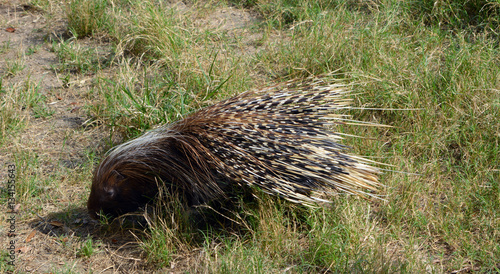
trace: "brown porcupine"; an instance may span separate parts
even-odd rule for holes
[[[327,195],[339,191],[353,194],[370,195],[379,187],[378,179],[379,169],[369,165],[367,160],[347,153],[348,147],[340,143],[343,135],[332,130],[333,126],[356,123],[341,111],[349,108],[350,99],[346,98],[347,90],[345,86],[324,78],[310,78],[301,81],[296,80],[255,91],[249,91],[201,110],[173,124],[156,129],[118,146],[111,150],[95,171],[87,208],[94,219],[100,213],[115,216],[136,210],[156,197],[159,191],[158,182],[175,191],[179,191],[190,205],[202,204],[224,195],[229,186],[240,185],[258,186],[264,191],[297,203],[308,204],[327,201]]]

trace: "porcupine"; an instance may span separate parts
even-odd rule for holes
[[[326,81],[320,78],[309,78],[305,80],[293,80],[263,89],[246,92],[198,111],[175,123],[155,129],[110,150],[95,172],[88,204],[89,213],[94,219],[100,213],[115,217],[122,214],[135,211],[155,198],[159,192],[159,182],[168,188],[179,193],[191,205],[199,205],[224,196],[229,186],[257,186],[265,192],[279,196],[296,203],[308,205],[330,201],[326,198],[333,193],[342,192],[364,196],[374,194],[380,186],[378,179],[380,169],[371,165],[367,159],[348,154],[349,147],[340,143],[343,135],[333,129],[342,124],[358,123],[342,112],[350,107],[350,99],[345,95],[349,92],[346,86],[334,81]]]

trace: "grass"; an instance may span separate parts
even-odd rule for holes
[[[8,41],[3,41],[1,46],[0,47],[0,54],[2,54],[6,52],[10,49],[10,40],[6,40]]]
[[[59,64],[53,68],[59,72],[68,72],[76,74],[87,74],[96,72],[106,68],[109,62],[109,54],[97,48],[91,47],[84,47],[74,42],[74,38],[66,40],[54,41],[52,43],[52,49],[56,54],[59,60]]]
[[[92,239],[87,239],[82,245],[81,249],[78,251],[77,255],[85,257],[90,257],[95,252],[94,249]]]
[[[7,66],[6,76],[13,76],[24,70],[25,67],[21,58],[17,60],[10,60],[6,61],[6,68]]]
[[[467,271],[478,272],[498,272],[500,253],[500,143],[500,37],[500,2],[496,1],[325,1],[191,1],[185,8],[160,1],[92,1],[66,1],[63,9],[70,38],[47,42],[59,59],[53,68],[60,76],[67,92],[76,90],[73,79],[91,78],[91,84],[83,93],[86,128],[66,138],[71,139],[90,130],[105,132],[95,144],[82,151],[82,166],[74,170],[59,166],[49,172],[43,167],[52,158],[41,150],[21,149],[22,136],[32,125],[55,118],[47,104],[47,94],[41,85],[28,79],[19,84],[6,84],[25,64],[22,58],[6,64],[0,87],[0,149],[15,159],[19,174],[18,198],[33,212],[46,212],[42,206],[67,195],[56,184],[71,186],[85,184],[85,189],[70,206],[84,207],[93,168],[107,148],[162,124],[174,122],[202,107],[249,89],[290,79],[336,71],[345,82],[352,83],[354,104],[367,108],[349,111],[357,119],[391,125],[391,128],[338,128],[344,132],[373,138],[350,138],[346,140],[354,152],[390,165],[396,172],[386,172],[380,177],[385,186],[385,200],[366,201],[353,197],[335,196],[330,207],[303,208],[257,192],[255,201],[235,201],[234,210],[225,214],[234,221],[230,222],[216,214],[203,222],[195,222],[197,215],[183,207],[174,197],[158,207],[163,212],[149,220],[149,230],[131,229],[139,243],[134,249],[144,251],[142,261],[148,271],[161,271],[169,268],[189,272],[402,272],[406,273]],[[113,237],[114,224],[104,224],[89,237],[82,237],[75,247],[67,246],[68,257],[97,261],[104,258],[101,240]],[[259,17],[236,29],[215,29],[216,24],[231,17],[214,20],[211,16],[233,4],[233,11],[250,10]],[[39,0],[36,5],[55,17],[53,1]],[[93,40],[105,41],[103,50],[89,45],[83,41]],[[40,47],[30,47],[27,55],[38,54]],[[0,54],[12,47],[11,43],[3,43]]]
[[[106,10],[110,3],[108,0],[96,1],[89,1],[75,0],[73,1],[65,1],[66,14],[68,17],[68,30],[74,37],[84,37],[92,35],[96,35],[100,32],[105,31],[108,20]]]

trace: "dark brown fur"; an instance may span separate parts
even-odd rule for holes
[[[205,202],[222,192],[215,183],[213,174],[197,157],[197,152],[184,138],[176,137],[169,137],[168,133],[164,132],[167,136],[150,143],[146,142],[145,147],[137,146],[128,148],[124,151],[120,151],[118,147],[108,155],[96,169],[87,206],[90,214],[95,219],[99,213],[114,217],[122,214],[134,211],[156,197],[159,190],[159,184],[165,186],[167,191],[177,191],[182,193],[188,204],[193,205]],[[140,142],[139,138],[131,142]]]

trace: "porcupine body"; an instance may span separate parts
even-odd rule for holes
[[[291,81],[256,91],[249,91],[201,110],[175,123],[156,129],[112,149],[95,171],[88,203],[88,211],[95,219],[99,212],[112,216],[134,211],[156,197],[159,191],[159,184],[163,184],[170,190],[179,192],[190,205],[202,204],[224,195],[228,185],[256,186],[267,192],[297,203],[310,204],[326,201],[327,195],[338,191],[354,194],[369,194],[377,189],[379,169],[368,165],[368,160],[348,154],[348,147],[340,143],[343,136],[334,130],[336,126],[353,122],[341,112],[349,107],[346,88],[342,85],[334,83],[327,84],[320,79],[311,78],[305,82]]]

